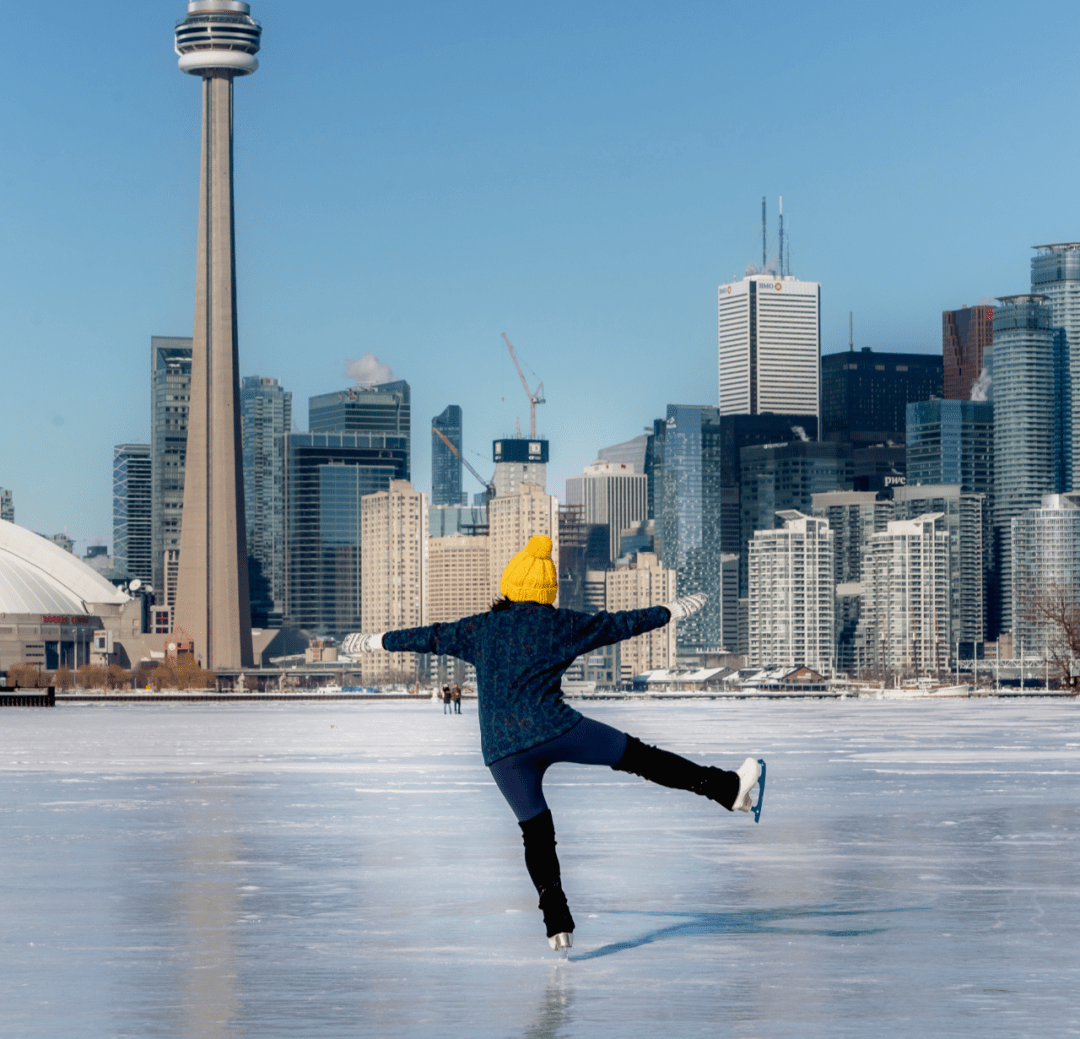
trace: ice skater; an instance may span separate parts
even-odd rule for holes
[[[600,646],[616,643],[692,615],[705,604],[706,595],[690,595],[669,604],[642,609],[590,615],[552,607],[557,593],[557,575],[551,559],[551,539],[535,535],[502,572],[501,595],[489,611],[454,622],[376,634],[352,634],[343,641],[347,654],[359,650],[447,654],[475,665],[483,757],[495,781],[516,816],[523,835],[526,868],[537,891],[551,949],[569,950],[575,926],[562,888],[553,821],[541,787],[546,769],[556,762],[605,765],[669,787],[695,792],[731,810],[760,813],[764,763],[749,757],[735,772],[700,765],[582,715],[562,699],[561,677],[575,658]],[[756,808],[752,800],[755,786],[760,791]]]

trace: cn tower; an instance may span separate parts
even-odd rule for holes
[[[252,654],[241,441],[233,201],[233,80],[256,71],[262,27],[250,17],[250,4],[236,0],[194,0],[187,4],[187,17],[176,24],[175,45],[181,71],[202,77],[202,134],[193,345],[178,582],[174,625],[192,637],[195,655],[204,668],[229,670],[253,666]]]

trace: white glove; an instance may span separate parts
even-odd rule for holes
[[[682,620],[699,611],[709,599],[705,593],[697,593],[688,596],[682,597],[672,603],[664,604],[671,614],[671,621],[677,621]]]
[[[358,652],[374,652],[383,649],[383,634],[353,633],[345,637],[342,643],[342,651],[351,656]]]

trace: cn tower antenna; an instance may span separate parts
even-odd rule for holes
[[[763,195],[762,202],[762,273],[764,273],[767,263],[767,248],[766,225],[766,199]]]

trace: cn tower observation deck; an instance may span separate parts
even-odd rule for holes
[[[260,50],[261,25],[250,16],[250,4],[238,0],[193,0],[187,4],[187,17],[177,22],[175,32],[175,50],[179,57],[178,66],[182,71],[195,75],[205,75],[209,69],[230,71],[235,75],[247,75],[257,70],[258,62],[254,55]]]

